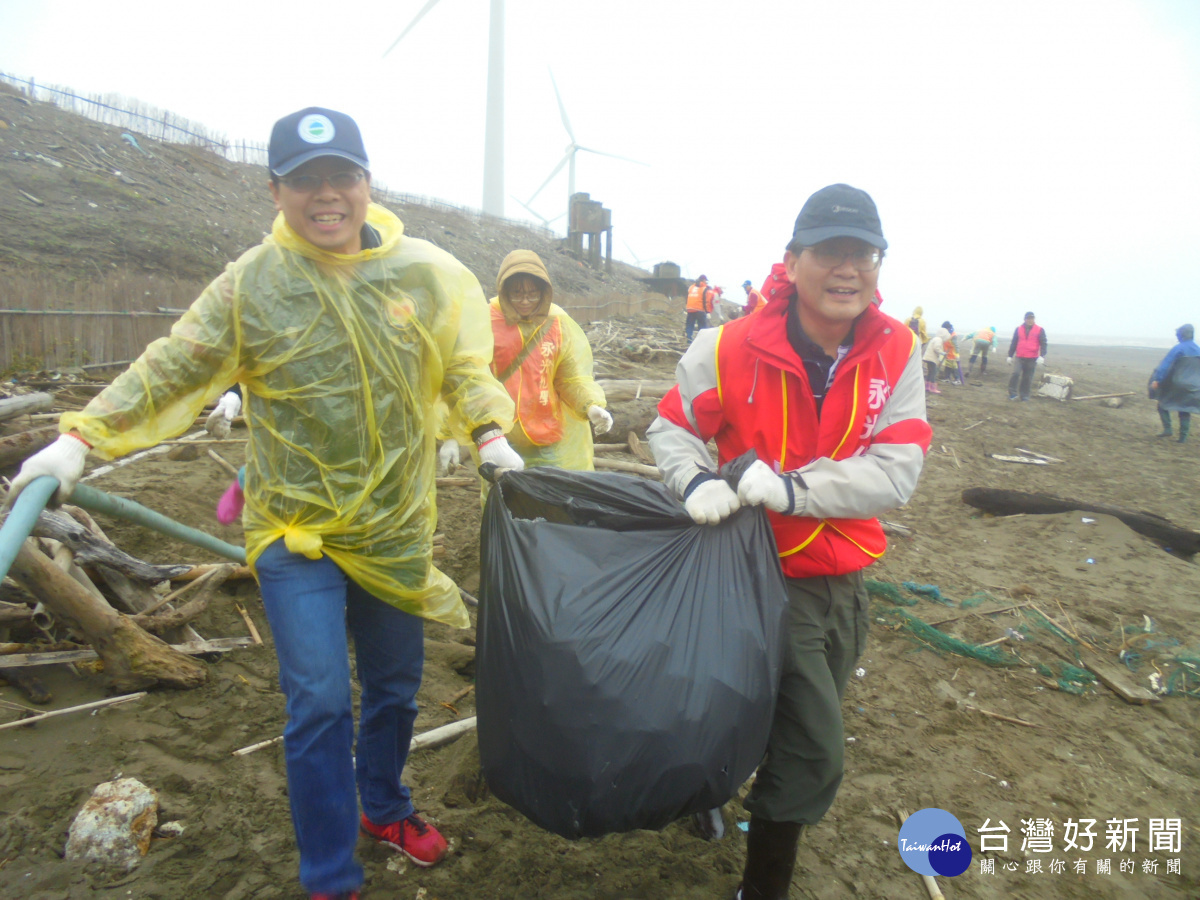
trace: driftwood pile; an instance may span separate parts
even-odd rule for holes
[[[22,595],[4,583],[5,600],[0,610],[0,675],[38,703],[50,699],[28,670],[37,665],[79,662],[99,658],[106,678],[119,690],[134,690],[158,686],[189,689],[205,682],[207,671],[191,656],[228,650],[262,641],[251,637],[209,641],[200,636],[189,624],[208,607],[225,580],[249,575],[247,568],[232,564],[209,566],[155,566],[117,549],[86,511],[68,506],[43,512],[11,568],[9,578],[26,593]],[[183,585],[172,592],[172,579]]]
[[[242,613],[252,636],[207,640],[190,625],[209,606],[227,580],[250,576],[247,567],[235,565],[154,565],[134,557],[114,545],[87,511],[71,506],[42,512],[0,589],[0,678],[20,689],[31,702],[44,703],[52,699],[35,674],[37,665],[78,663],[97,660],[111,686],[121,691],[155,687],[189,688],[204,683],[208,672],[193,656],[224,651],[261,642],[251,619]],[[60,379],[25,383],[38,390],[0,399],[0,428],[9,433],[0,437],[0,467],[11,469],[58,437],[57,419],[63,410],[83,408],[106,384]],[[112,469],[107,466],[92,471],[85,479]],[[145,452],[168,452],[165,446]],[[136,457],[129,457],[114,464],[123,465]]]
[[[666,363],[671,369],[687,349],[683,330],[684,318],[682,311],[674,319],[668,315],[640,317],[636,319],[615,319],[601,320],[584,326],[599,371],[620,370],[627,362],[648,363]]]

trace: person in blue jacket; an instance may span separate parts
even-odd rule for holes
[[[1176,411],[1179,419],[1178,443],[1185,442],[1189,433],[1191,413],[1200,413],[1200,349],[1194,340],[1194,327],[1186,323],[1176,330],[1177,343],[1166,355],[1152,374],[1150,385],[1151,398],[1158,400],[1158,410],[1164,428],[1158,437],[1172,437],[1171,412]]]

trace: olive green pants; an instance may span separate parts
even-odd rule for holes
[[[843,776],[844,740],[841,702],[847,683],[866,644],[869,627],[868,599],[861,571],[840,576],[787,579],[789,648],[784,660],[775,712],[766,753],[744,807],[754,815],[773,821],[815,825],[832,805]]]

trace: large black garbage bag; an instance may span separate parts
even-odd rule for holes
[[[495,795],[549,831],[570,838],[663,827],[683,815],[713,808],[728,801],[761,761],[770,727],[784,645],[785,587],[768,521],[760,508],[744,508],[719,526],[697,526],[663,485],[622,475],[535,468],[504,475],[488,497],[482,529],[480,605],[476,664],[478,735],[483,774]]]

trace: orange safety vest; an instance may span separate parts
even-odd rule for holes
[[[692,285],[688,291],[687,304],[686,309],[690,312],[712,312],[711,290],[706,283]]]
[[[746,315],[754,313],[765,305],[765,301],[762,294],[756,289],[752,288],[749,293],[746,302],[744,306]]]
[[[563,438],[562,403],[553,384],[562,345],[561,327],[557,317],[547,317],[526,340],[518,323],[508,324],[501,309],[496,305],[491,308],[491,320],[494,342],[492,373],[498,376],[508,369],[529,342],[535,342],[516,369],[503,383],[516,404],[517,421],[532,444],[540,447],[556,443]]]

